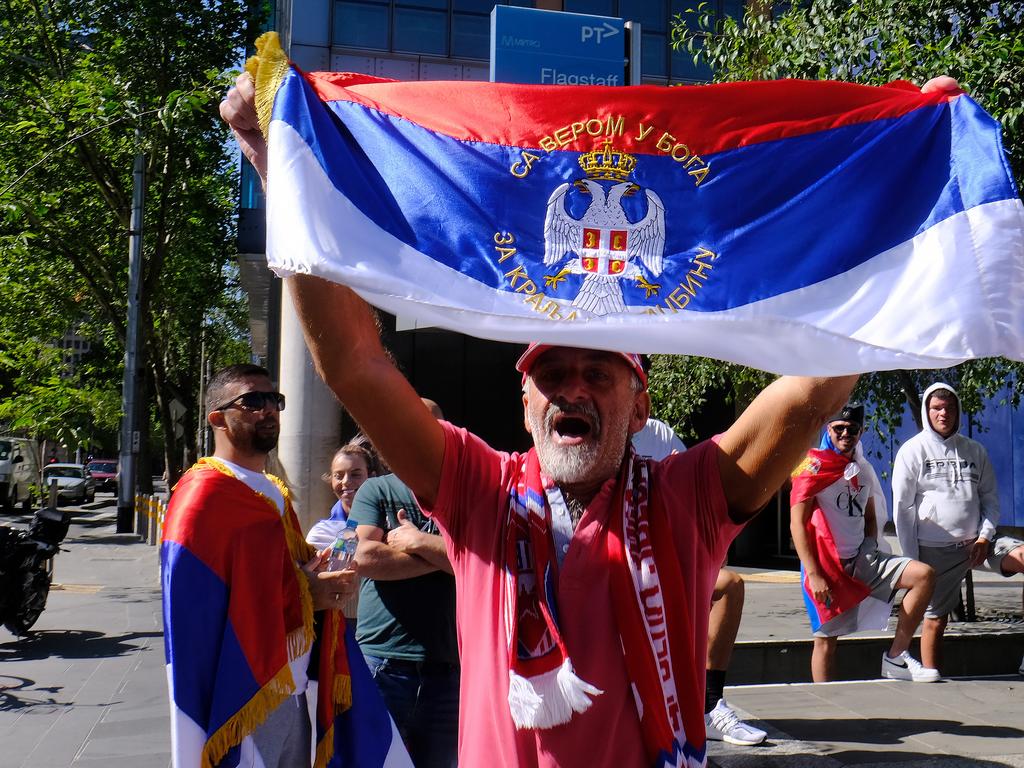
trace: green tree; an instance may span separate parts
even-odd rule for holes
[[[111,427],[101,404],[119,397],[126,330],[127,254],[134,154],[144,151],[147,159],[141,321],[146,377],[143,389],[152,393],[168,470],[176,478],[184,450],[193,454],[201,348],[212,354],[237,344],[245,324],[233,261],[233,215],[237,170],[216,107],[244,47],[250,20],[246,3],[235,0],[130,0],[0,0],[0,240],[0,342],[13,348],[42,349],[73,328],[88,335],[97,353],[71,377],[60,359],[42,353],[27,369],[7,365],[25,354],[0,356],[0,418],[15,426],[34,421],[38,430],[58,419],[92,432]],[[175,398],[190,409],[183,438],[176,438],[169,410]]]
[[[1024,2],[979,3],[972,0],[861,0],[816,0],[790,4],[784,12],[772,15],[770,3],[751,3],[743,19],[716,17],[708,2],[676,17],[672,31],[673,45],[711,67],[716,82],[791,78],[841,80],[880,85],[899,79],[919,83],[941,73],[952,76],[1002,124],[1006,151],[1016,179],[1021,179],[1024,165]],[[882,372],[863,376],[854,396],[876,402],[875,427],[884,435],[901,420],[904,403],[909,403],[916,420],[920,410],[919,394],[926,384],[942,377],[959,387],[965,413],[977,413],[985,398],[993,397],[1009,384],[1008,402],[1016,408],[1024,391],[1024,365],[1000,358],[971,361],[951,370]],[[703,403],[702,387],[711,386],[729,401],[743,405],[753,388],[766,382],[766,375],[733,365],[699,357],[657,357],[653,390],[656,413],[685,432],[690,419]]]

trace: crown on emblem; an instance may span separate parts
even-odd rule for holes
[[[612,148],[610,140],[605,142],[603,149],[582,154],[578,160],[580,166],[588,177],[597,180],[604,180],[620,182],[627,181],[636,165],[636,157],[623,151]]]

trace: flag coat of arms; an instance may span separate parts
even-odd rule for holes
[[[271,39],[262,40],[255,70],[258,111],[268,139],[268,262],[279,274],[310,273],[348,285],[377,307],[406,318],[496,340],[704,355],[782,373],[827,375],[901,368],[939,368],[984,355],[1024,359],[1024,212],[1002,152],[999,125],[966,95],[924,94],[906,82],[880,88],[837,82],[782,81],[679,87],[538,86],[471,82],[397,82],[343,73],[300,73]]]

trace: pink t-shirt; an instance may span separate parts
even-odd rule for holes
[[[459,741],[459,765],[528,768],[586,765],[590,768],[646,768],[639,721],[630,686],[610,596],[604,537],[615,480],[609,480],[585,511],[567,552],[559,577],[557,602],[561,629],[578,676],[602,690],[588,711],[564,725],[544,730],[516,730],[508,708],[508,656],[501,587],[508,499],[516,457],[496,451],[475,436],[442,421],[447,439],[438,497],[431,513],[444,534],[457,585],[457,626],[462,666]],[[740,528],[730,520],[718,469],[717,446],[709,441],[654,465],[651,475],[652,496],[659,496],[670,516],[695,636],[693,665],[703,681],[708,615],[714,583],[728,546]],[[688,694],[703,700],[703,689]]]

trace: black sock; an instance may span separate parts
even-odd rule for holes
[[[706,676],[705,703],[705,715],[714,709],[720,699],[724,698],[724,688],[726,676],[726,671],[722,670],[706,669]]]

